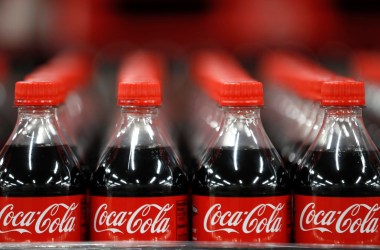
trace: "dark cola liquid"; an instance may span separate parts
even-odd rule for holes
[[[79,168],[72,159],[67,157],[68,155],[66,146],[35,145],[15,146],[7,146],[2,149],[2,157],[0,160],[0,196],[15,196],[34,197],[61,196],[81,194],[85,194],[84,178]]]
[[[179,195],[188,194],[188,188],[186,176],[170,154],[170,150],[164,147],[140,148],[139,147],[132,149],[128,147],[112,147],[107,149],[101,160],[99,165],[93,174],[91,185],[91,194],[103,196],[136,197],[145,197]]]
[[[294,183],[294,192],[297,194],[321,196],[346,197],[355,197],[380,196],[380,166],[378,163],[378,154],[374,151],[368,151],[353,150],[337,152],[331,151],[315,151],[311,152],[311,156],[308,161],[303,163],[295,174]]]
[[[273,157],[273,149],[253,149],[247,148],[236,150],[230,147],[224,147],[211,149],[205,159],[208,159],[195,173],[192,185],[192,194],[216,196],[242,197],[283,195],[290,194],[289,176],[281,161]]]

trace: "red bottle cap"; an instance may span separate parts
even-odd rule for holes
[[[64,101],[63,86],[59,81],[39,81],[36,80],[32,81],[20,81],[16,83],[15,90],[15,106],[56,106],[60,104]]]
[[[377,83],[380,84],[380,53],[378,52],[366,52],[362,51],[364,52],[358,52],[354,54],[351,60],[351,67],[354,72],[359,78],[370,81],[373,83]]]
[[[156,59],[158,58],[157,54],[150,52],[138,51],[126,57],[123,62],[119,72],[118,81],[118,106],[161,106],[161,86],[163,74],[163,62]]]
[[[26,81],[37,82],[57,82],[62,85],[63,93],[63,98],[66,99],[66,97],[69,91],[72,90],[72,84],[73,80],[71,76],[72,75],[67,74],[62,70],[52,66],[49,64],[40,67],[29,74],[25,76],[24,80]]]
[[[16,85],[16,97],[15,101],[16,105],[58,105],[65,99],[68,92],[78,87],[84,83],[88,82],[91,72],[91,57],[89,54],[78,52],[65,52],[55,57],[48,63],[36,69],[25,77],[25,81],[19,82]]]
[[[357,81],[350,79],[341,80],[329,81],[324,82],[321,87],[321,96],[322,94],[321,105],[324,106],[365,106],[365,90],[363,82]]]
[[[248,75],[234,58],[225,53],[208,51],[206,52],[198,52],[192,59],[192,74],[195,79],[206,92],[221,106],[260,106],[264,104],[262,84],[254,80]]]

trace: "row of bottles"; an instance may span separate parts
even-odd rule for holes
[[[331,72],[300,56],[283,53],[269,54],[262,62],[260,69],[268,80],[268,85],[252,79],[233,57],[222,52],[204,51],[194,54],[190,61],[193,88],[182,96],[190,102],[190,115],[186,132],[190,147],[188,152],[191,166],[185,166],[172,137],[168,109],[159,110],[162,103],[166,65],[164,59],[155,53],[138,51],[127,55],[122,61],[117,79],[117,93],[118,113],[113,113],[112,126],[108,128],[103,120],[96,94],[86,91],[82,82],[89,82],[90,66],[88,55],[64,53],[37,69],[15,85],[15,104],[18,108],[18,117],[15,128],[0,154],[0,241],[160,240],[175,241],[225,241],[242,242],[372,244],[380,244],[378,221],[380,217],[380,154],[367,132],[362,117],[362,108],[365,103],[364,83]],[[97,124],[94,130],[102,129],[109,137],[95,169],[88,166],[85,152],[89,152],[92,131],[85,131],[86,124]],[[270,137],[266,133],[261,118],[265,92],[269,117],[264,116]],[[279,154],[269,138],[274,138]]]
[[[244,86],[240,91],[238,86],[251,80],[234,68],[231,61],[226,62],[219,70],[216,65],[224,60],[219,56],[198,58],[201,72],[197,76],[199,81],[207,81],[212,85],[219,84],[209,96],[214,97],[224,111],[217,137],[206,143],[208,147],[200,159],[200,166],[194,175],[193,184],[193,209],[200,213],[200,219],[193,215],[193,240],[243,240],[263,242],[267,239],[274,242],[279,236],[289,240],[289,224],[293,222],[293,240],[297,243],[379,244],[379,234],[378,230],[380,187],[379,177],[380,165],[379,153],[365,128],[362,116],[362,108],[365,104],[364,83],[350,78],[339,76],[300,56],[283,53],[274,53],[264,58],[261,66],[264,74],[271,77],[273,83],[269,86],[270,104],[270,125],[285,149],[281,151],[285,160],[284,168],[271,143],[267,141],[260,122],[254,122],[257,117],[258,104],[250,106],[238,99],[256,93]],[[286,198],[290,193],[292,189],[292,208]],[[259,238],[246,240],[253,231]],[[223,103],[230,90],[233,98]],[[290,181],[285,173],[285,167],[289,171]],[[260,149],[258,154],[254,152],[255,147]],[[256,211],[259,215],[251,218]]]

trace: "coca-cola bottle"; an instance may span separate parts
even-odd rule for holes
[[[196,171],[192,182],[193,216],[192,239],[198,241],[268,242],[288,242],[290,238],[290,186],[288,174],[279,156],[266,134],[261,122],[260,109],[263,104],[263,95],[262,84],[253,80],[245,73],[237,73],[228,62],[215,60],[212,67],[204,69],[209,71],[209,80],[218,83],[218,104],[224,109],[223,120],[217,137],[206,151],[200,166]]]
[[[35,81],[17,82],[15,88],[15,104],[18,108],[18,118],[15,128],[8,141],[0,153],[0,241],[81,241],[85,233],[84,207],[85,203],[85,191],[84,180],[77,161],[71,150],[63,142],[60,129],[57,122],[57,105],[62,102],[61,85],[55,82]]]
[[[118,88],[118,103],[121,108],[115,131],[108,144],[93,174],[91,185],[91,225],[90,240],[147,240],[151,241],[172,240],[188,240],[188,219],[187,215],[188,193],[188,186],[186,177],[181,168],[180,164],[172,153],[171,146],[166,140],[160,129],[158,110],[161,103],[161,84],[151,64],[133,60],[133,54],[126,58],[120,73]]]
[[[296,243],[372,244],[380,244],[380,234],[378,229],[380,214],[380,162],[379,153],[367,132],[362,119],[362,107],[365,103],[364,90],[364,83],[348,79],[324,82],[321,87],[321,104],[324,108],[325,114],[321,129],[314,141],[303,158],[301,164],[296,172],[294,180],[295,239]]]

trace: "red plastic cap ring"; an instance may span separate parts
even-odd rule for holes
[[[351,80],[353,81],[328,81],[323,83],[321,89],[321,96],[322,94],[321,105],[324,106],[365,106],[365,90],[363,82],[357,81]]]
[[[63,86],[59,82],[49,81],[20,81],[16,83],[15,90],[15,106],[56,106],[60,104],[64,101],[63,94]]]

